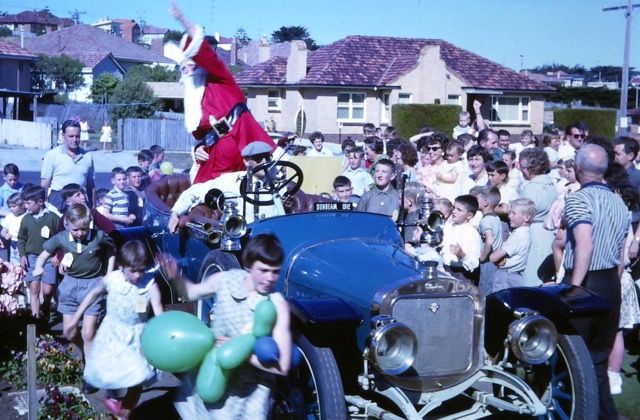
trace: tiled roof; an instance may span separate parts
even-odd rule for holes
[[[393,84],[400,77],[415,68],[418,63],[421,51],[426,45],[440,46],[440,54],[448,69],[461,79],[469,88],[538,91],[548,91],[552,88],[508,68],[442,40],[365,36],[349,36],[308,54],[308,74],[297,84],[340,86],[381,86]],[[276,58],[243,71],[238,77],[239,83],[250,84],[274,84],[283,83],[286,75],[286,62]]]
[[[0,39],[0,56],[12,56],[25,58],[29,59],[33,59],[37,58],[37,54],[28,51],[10,42]]]
[[[261,64],[247,68],[235,76],[236,80],[239,84],[258,84],[279,85],[285,83],[286,76],[287,58],[283,57],[276,57]]]
[[[169,31],[168,30],[167,28],[163,28],[150,25],[147,25],[142,28],[142,33],[145,34],[164,34]]]
[[[64,54],[81,61],[88,67],[93,67],[110,54],[118,60],[131,61],[142,63],[159,63],[174,64],[173,61],[148,49],[122,39],[103,30],[89,25],[76,25],[51,33],[32,38],[25,38],[25,48],[33,52],[55,56]]]
[[[67,18],[60,18],[45,10],[35,11],[26,11],[13,15],[0,16],[0,23],[11,24],[28,24],[37,23],[49,25],[70,26],[74,24],[74,20]]]

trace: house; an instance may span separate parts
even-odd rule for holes
[[[551,86],[574,87],[583,87],[586,83],[584,74],[571,74],[558,69],[557,71],[547,72],[546,74],[536,73],[527,73],[529,77],[537,81]]]
[[[0,17],[0,26],[5,26],[11,29],[17,36],[22,30],[28,34],[39,35],[53,32],[74,25],[74,20],[67,18],[60,18],[53,15],[48,9],[44,9],[39,11],[26,11],[13,15],[8,14]]]
[[[428,104],[435,103],[459,105],[473,114],[472,102],[477,99],[483,104],[482,113],[494,128],[503,128],[517,134],[526,129],[543,132],[544,95],[551,92],[553,88],[445,41],[436,39],[420,39],[368,36],[349,36],[310,53],[302,41],[292,41],[288,56],[271,58],[245,70],[235,77],[246,93],[249,107],[258,121],[274,120],[279,131],[295,131],[297,115],[303,110],[306,121],[306,131],[319,130],[325,133],[340,133],[344,135],[360,135],[363,123],[370,122],[379,125],[390,125],[392,120],[391,106],[395,104]]]
[[[30,90],[31,79],[30,64],[38,58],[37,55],[7,41],[0,39],[0,117],[5,118],[31,120],[33,115],[33,109],[35,109],[37,93]]]
[[[83,70],[85,82],[84,86],[70,94],[70,99],[82,102],[89,101],[90,88],[94,79],[103,73],[110,73],[120,78],[132,67],[139,64],[158,65],[173,68],[176,63],[160,54],[111,34],[102,29],[88,25],[75,25],[56,32],[55,34],[48,34],[33,38],[25,39],[25,48],[32,52],[52,56],[66,55],[82,62],[85,66]]]
[[[129,19],[111,19],[107,17],[101,19],[97,22],[91,25],[95,27],[117,36],[129,42],[138,43],[141,36],[141,30],[140,25],[137,24],[135,20]]]
[[[142,44],[148,45],[151,50],[156,52],[160,54],[164,54],[164,38],[166,33],[168,32],[168,28],[162,28],[150,25],[145,25],[142,29],[142,33],[139,42]]]

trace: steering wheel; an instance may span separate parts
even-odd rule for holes
[[[295,194],[301,187],[303,180],[303,173],[299,166],[291,162],[285,161],[279,161],[275,162],[267,162],[260,164],[253,168],[253,175],[258,174],[262,171],[265,175],[261,180],[262,186],[256,191],[248,191],[247,186],[247,177],[242,179],[240,185],[240,193],[244,200],[254,205],[263,206],[274,204],[273,199],[273,195],[280,195],[283,200]],[[262,200],[261,196],[267,196],[268,198]]]

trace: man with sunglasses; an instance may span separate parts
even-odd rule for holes
[[[181,43],[181,51],[174,52],[182,70],[181,82],[185,87],[185,126],[199,142],[195,147],[194,154],[196,162],[199,166],[193,183],[201,183],[215,178],[224,173],[240,171],[245,169],[240,151],[247,145],[255,141],[261,141],[271,146],[271,150],[275,150],[275,143],[259,124],[248,110],[243,93],[229,70],[206,40],[202,27],[193,25],[184,16],[174,0],[169,11],[186,29],[187,34]]]
[[[558,154],[558,159],[562,159],[563,161],[569,159],[575,159],[576,153],[580,148],[584,142],[586,138],[584,130],[574,123],[567,126],[565,130],[565,143],[559,147]]]

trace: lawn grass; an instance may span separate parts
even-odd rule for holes
[[[633,420],[640,420],[640,380],[638,372],[640,369],[640,356],[636,355],[629,355],[628,352],[625,356],[622,368],[623,385],[622,389],[623,393],[613,397],[619,414]]]

